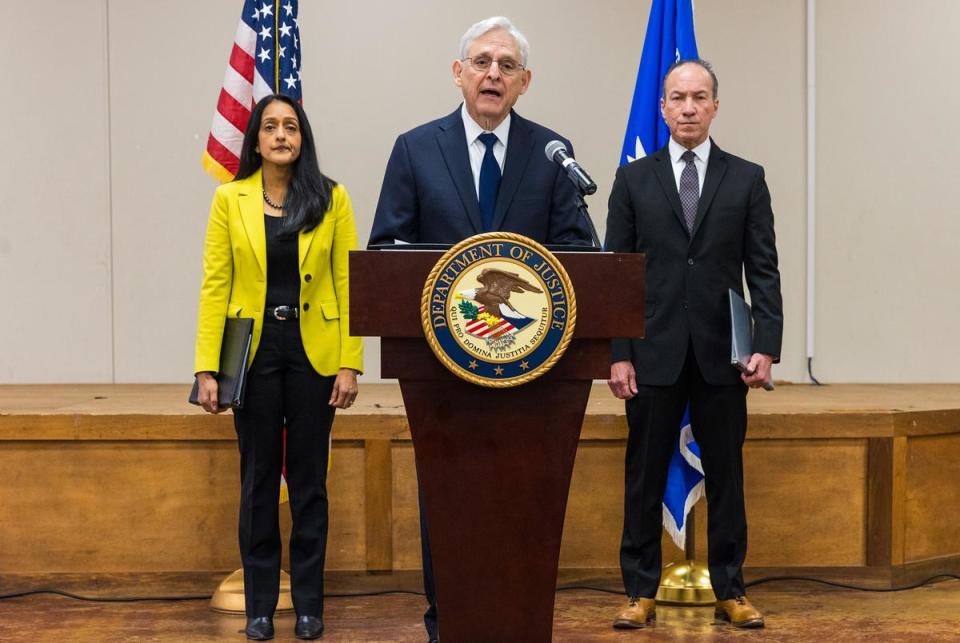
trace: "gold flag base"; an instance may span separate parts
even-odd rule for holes
[[[711,584],[708,568],[704,565],[692,560],[676,563],[671,563],[664,567],[661,578],[661,582],[656,597],[658,603],[674,605],[695,606],[714,604],[716,600]]]
[[[210,602],[210,608],[219,612],[231,614],[245,614],[244,583],[243,570],[239,569],[232,573],[220,583]],[[288,612],[293,610],[290,575],[285,571],[281,570],[280,575],[280,590],[276,612]]]

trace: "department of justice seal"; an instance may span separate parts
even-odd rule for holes
[[[576,301],[572,285],[562,265],[545,247],[522,235],[495,232],[479,234],[466,239],[447,251],[430,272],[424,287],[421,303],[421,319],[426,338],[433,352],[445,367],[462,379],[487,387],[510,387],[526,383],[547,372],[561,357],[571,340],[576,320]]]

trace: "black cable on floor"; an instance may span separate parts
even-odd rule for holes
[[[89,602],[117,603],[154,601],[177,602],[208,600],[212,598],[212,594],[200,595],[146,596],[94,597],[81,595],[61,590],[41,588],[14,593],[0,595],[0,600],[12,599],[34,595],[47,594],[58,595],[70,599]],[[373,597],[394,594],[406,594],[424,596],[423,592],[395,589],[389,589],[371,592],[349,593],[328,593],[323,596],[329,598]]]
[[[171,602],[209,600],[213,595],[136,596],[122,597],[90,597],[55,589],[35,589],[15,593],[0,595],[0,600],[4,600],[42,594],[52,594],[76,600],[91,602],[115,603],[152,601]],[[868,592],[888,593],[915,589],[941,579],[951,579],[960,580],[960,575],[950,574],[940,574],[911,585],[893,588],[877,588],[863,587],[815,578],[798,576],[779,576],[760,578],[746,583],[746,588],[772,582],[809,582],[822,584],[837,588]],[[390,589],[371,592],[349,593],[327,593],[324,598],[340,598],[371,597],[395,594],[403,594],[423,596],[423,592],[397,589]],[[613,590],[585,585],[564,585],[557,587],[557,592],[577,590],[598,592],[618,595],[623,594],[622,590]]]
[[[813,582],[839,588],[859,591],[884,593],[889,592],[896,592],[915,589],[928,584],[936,580],[950,578],[960,581],[960,576],[952,574],[940,574],[928,578],[915,584],[901,587],[889,588],[871,588],[852,585],[820,579],[796,576],[776,576],[756,579],[750,582],[746,583],[746,587],[750,587],[770,582],[789,581],[794,581]]]
[[[839,588],[867,592],[897,592],[915,589],[941,579],[951,578],[960,581],[960,576],[952,574],[939,574],[914,584],[902,587],[888,588],[876,588],[864,587],[809,577],[795,576],[779,576],[759,578],[744,584],[747,588],[771,582],[790,581],[799,581],[817,583]],[[566,585],[558,587],[556,591],[582,590],[613,594],[623,594],[623,590],[611,590],[597,587],[581,585]]]
[[[119,603],[128,602],[159,601],[171,602],[184,601],[209,600],[213,595],[184,595],[162,596],[96,597],[85,596],[61,590],[41,588],[14,593],[0,595],[0,600],[4,600],[42,594],[50,594],[57,595],[75,600],[91,602]]]

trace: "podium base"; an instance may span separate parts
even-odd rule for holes
[[[245,614],[244,584],[243,569],[238,569],[223,580],[214,593],[209,604],[210,608],[221,613],[234,614]],[[280,575],[280,592],[276,612],[288,612],[293,610],[290,575],[285,571],[281,570]]]
[[[664,567],[662,574],[662,579],[656,597],[656,601],[662,604],[692,606],[710,605],[716,602],[716,598],[712,589],[709,572],[706,566],[695,561],[689,560],[680,563],[671,563]]]

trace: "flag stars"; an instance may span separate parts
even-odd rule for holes
[[[272,37],[271,30],[266,26],[264,26],[259,33],[259,37],[264,40],[268,39]]]
[[[264,3],[260,9],[261,17],[272,16],[273,8],[271,4]]]
[[[285,47],[278,47],[278,57],[280,58],[284,58],[285,56]]]
[[[292,27],[285,22],[279,28],[280,33],[284,37],[290,37],[291,33]]]
[[[287,89],[295,89],[297,80],[292,73],[283,81],[287,84]]]
[[[254,22],[259,21],[260,17],[260,11],[259,9],[255,9],[252,15],[252,18]]]
[[[283,6],[283,8],[286,12],[286,16],[292,16],[293,14],[293,7],[289,0],[287,4]]]
[[[263,47],[258,55],[258,57],[262,63],[263,62],[270,59],[270,54],[268,50],[264,48]]]
[[[297,60],[296,56],[293,56],[291,60],[292,60],[292,66],[295,70],[297,67]]]
[[[296,34],[294,34],[293,39],[294,44],[294,48],[298,48],[299,44],[298,43],[298,38]]]

